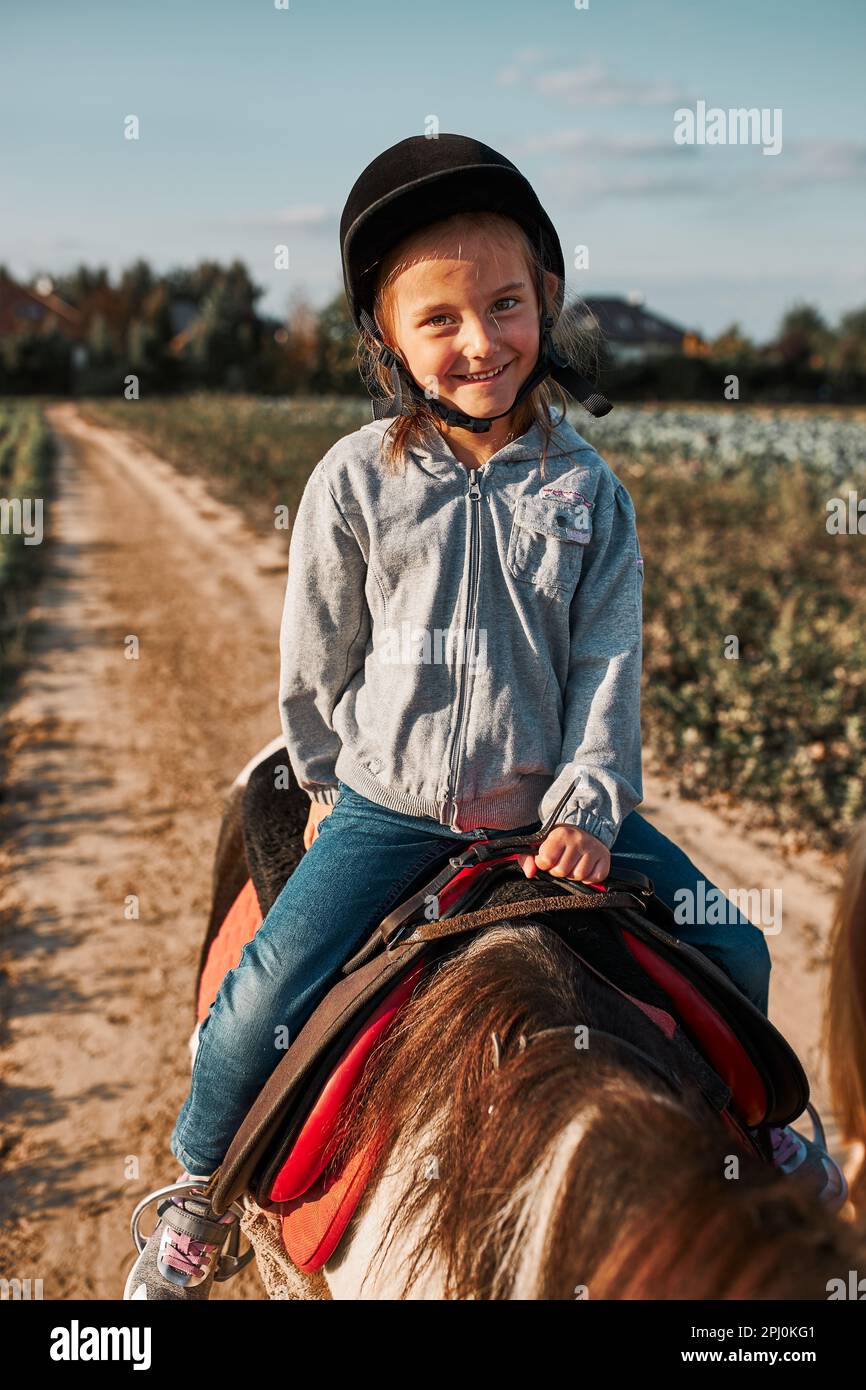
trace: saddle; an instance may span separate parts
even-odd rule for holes
[[[767,1125],[784,1125],[802,1113],[809,1099],[808,1081],[795,1052],[771,1023],[712,961],[674,935],[674,917],[655,895],[650,881],[612,856],[611,873],[602,885],[588,885],[539,873],[527,881],[517,856],[539,846],[560,808],[535,834],[474,841],[460,854],[444,842],[442,860],[428,866],[340,972],[263,1087],[208,1187],[212,1207],[220,1215],[248,1189],[260,1206],[279,1212],[285,1247],[299,1270],[316,1271],[333,1255],[362,1196],[379,1151],[376,1143],[341,1166],[332,1162],[340,1118],[371,1056],[427,973],[474,932],[498,920],[538,922],[557,933],[589,971],[663,1031],[675,1048],[679,1075],[638,1048],[644,1060],[676,1087],[688,1075],[743,1149],[771,1161]],[[242,821],[246,861],[253,869],[203,955],[198,981],[197,1018],[205,1018],[225,972],[233,967],[286,881],[279,869],[275,875],[252,840],[258,827],[286,805],[285,792],[274,794],[273,755],[257,768],[245,788]],[[274,804],[263,814],[262,798]]]

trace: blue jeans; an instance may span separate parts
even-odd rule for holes
[[[397,903],[412,880],[443,854],[443,839],[457,845],[479,837],[476,831],[456,832],[427,817],[410,817],[382,808],[341,783],[339,797],[251,941],[244,946],[238,965],[227,973],[200,1031],[189,1093],[180,1111],[170,1141],[171,1152],[191,1174],[207,1176],[221,1163],[243,1119],[284,1053],[345,963]],[[708,955],[765,1014],[767,1010],[770,958],[762,932],[740,913],[741,920],[732,926],[686,925],[676,934]],[[702,876],[683,851],[634,811],[624,821],[611,852],[629,859],[652,879],[658,896],[674,911],[676,889],[695,885]],[[525,826],[486,832],[488,840],[539,829],[537,820]]]

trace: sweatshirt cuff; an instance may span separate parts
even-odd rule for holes
[[[312,785],[305,788],[310,800],[315,804],[319,804],[334,805],[340,793],[339,785]]]
[[[556,823],[570,825],[587,832],[595,837],[610,849],[617,837],[618,829],[608,821],[601,818],[587,809],[579,807],[561,815]]]

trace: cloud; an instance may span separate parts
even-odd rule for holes
[[[665,106],[682,100],[682,90],[671,83],[636,81],[612,77],[599,66],[545,72],[538,75],[535,85],[541,94],[553,97],[571,106],[594,107],[653,106]]]
[[[315,233],[330,232],[337,226],[338,216],[333,210],[322,205],[303,205],[266,212],[253,212],[230,215],[219,219],[222,224],[228,226],[271,230],[282,227],[295,228],[301,231],[309,231]]]
[[[783,152],[779,159],[778,184],[794,188],[823,183],[852,182],[861,187],[866,168],[866,142],[843,139],[815,139],[791,140],[786,138]],[[789,158],[782,163],[786,153]]]
[[[682,104],[684,97],[682,88],[670,82],[624,78],[610,73],[600,63],[566,68],[549,68],[532,71],[544,55],[537,50],[528,50],[518,56],[514,63],[500,71],[496,79],[502,86],[525,85],[539,94],[569,106],[613,108],[631,106],[659,106]]]
[[[718,193],[724,192],[718,186],[706,180],[688,175],[670,175],[648,174],[637,171],[608,177],[599,166],[576,166],[572,169],[564,171],[565,178],[572,180],[575,191],[580,198],[590,191],[594,204],[604,200],[638,198],[642,200],[675,196],[693,197],[697,194]],[[556,184],[561,188],[561,178],[557,176]]]
[[[784,193],[830,184],[862,188],[866,164],[866,141],[843,139],[788,139],[770,171],[766,162],[749,157],[759,152],[758,147],[678,145],[673,142],[672,134],[608,135],[591,131],[559,130],[525,137],[515,149],[516,154],[547,156],[547,166],[539,178],[547,187],[560,193],[569,186],[580,192],[589,187],[596,199],[680,196],[724,198],[751,197],[767,192]]]
[[[517,153],[568,154],[596,155],[606,159],[626,160],[631,158],[686,156],[698,154],[698,146],[676,146],[671,135],[666,138],[658,136],[644,135],[609,136],[583,131],[560,131],[527,138],[517,145]]]

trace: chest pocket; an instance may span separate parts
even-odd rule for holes
[[[540,495],[521,497],[517,502],[508,546],[507,567],[517,581],[533,586],[549,596],[558,598],[571,597],[579,579],[586,547],[592,536],[591,508],[581,502]]]

